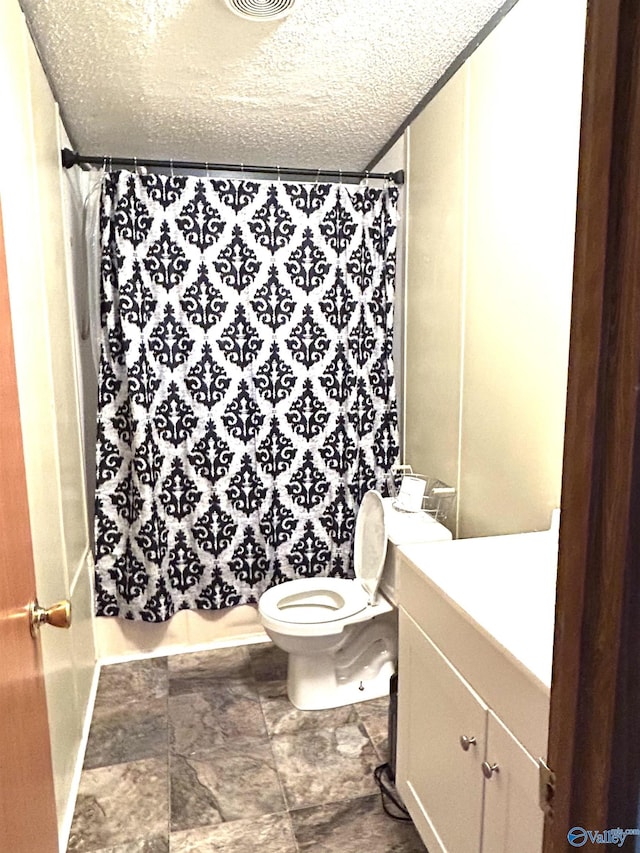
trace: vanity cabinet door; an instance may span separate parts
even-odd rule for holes
[[[485,754],[487,707],[450,664],[404,609],[399,610],[398,747],[396,774],[397,787],[430,853],[480,853],[484,779],[481,767]],[[460,738],[467,738],[470,742],[463,748]]]
[[[540,853],[542,846],[544,817],[538,803],[538,766],[536,761],[513,736],[493,712],[488,711],[487,760],[489,766],[497,764],[499,769],[486,780],[484,824],[482,853]]]

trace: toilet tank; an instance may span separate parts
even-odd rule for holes
[[[396,575],[398,559],[397,550],[400,546],[434,541],[451,540],[453,535],[445,526],[438,522],[430,515],[422,511],[413,513],[398,510],[394,508],[394,498],[383,498],[387,536],[387,550],[385,563],[379,589],[391,603],[397,604],[396,595]]]

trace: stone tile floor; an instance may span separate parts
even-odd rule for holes
[[[290,704],[286,695],[286,655],[269,643],[109,665],[102,669],[67,853],[277,853],[424,853],[425,849],[412,824],[394,821],[384,813],[372,770],[387,759],[387,698],[328,711],[300,712]]]

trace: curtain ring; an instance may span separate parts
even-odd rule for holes
[[[207,176],[208,180],[210,177],[209,164],[207,160],[205,163],[206,178]]]
[[[171,177],[174,177],[174,171],[173,160],[174,159],[170,158],[170,171]]]
[[[134,173],[137,174],[138,174],[138,169],[137,158],[135,157],[133,158],[134,166]]]
[[[278,164],[277,167],[277,179],[279,183],[281,180],[280,170],[280,166]]]
[[[320,170],[318,167],[315,182],[316,184],[318,184],[320,175]]]

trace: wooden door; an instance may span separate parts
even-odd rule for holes
[[[46,700],[40,645],[30,634],[28,606],[36,595],[14,355],[7,280],[6,259],[0,206],[0,849],[17,853],[58,853],[57,825]]]
[[[601,831],[614,827],[634,830],[638,825],[638,792],[640,788],[640,742],[637,736],[640,701],[638,666],[640,652],[640,286],[640,6],[637,0],[590,0],[588,5],[568,391],[548,762],[557,775],[552,814],[546,819],[544,853],[570,850],[566,832],[574,826]]]

